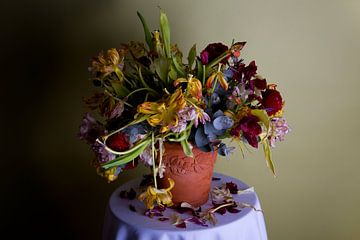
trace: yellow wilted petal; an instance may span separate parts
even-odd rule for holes
[[[195,78],[191,78],[188,83],[188,87],[190,95],[194,97],[199,100],[202,96],[202,86],[201,81]]]
[[[183,78],[179,78],[175,80],[173,84],[175,88],[176,87],[181,83],[186,82],[187,82],[187,79]]]
[[[137,112],[145,114],[155,114],[159,112],[159,109],[166,107],[161,105],[163,104],[161,104],[154,102],[145,102],[137,106]]]
[[[216,75],[216,73],[212,74],[207,80],[206,84],[206,88],[210,89],[210,87],[211,89]]]
[[[175,183],[173,179],[169,178],[168,177],[169,187],[164,190],[168,191],[172,190],[172,189],[175,185]]]
[[[227,90],[228,88],[228,84],[225,78],[224,78],[222,73],[220,72],[218,72],[217,75],[219,82],[221,86],[224,90]]]

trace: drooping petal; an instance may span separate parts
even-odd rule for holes
[[[206,84],[206,88],[210,89],[211,87],[212,89],[213,84],[216,74],[216,73],[212,74],[207,80]]]
[[[145,114],[155,114],[159,112],[159,109],[163,109],[165,106],[156,102],[145,102],[137,106],[137,112]]]
[[[181,83],[188,82],[188,80],[184,78],[180,78],[176,79],[173,83],[174,87],[176,87]]]
[[[202,86],[201,81],[195,78],[191,78],[188,83],[188,88],[191,96],[192,96],[199,100],[202,96]]]
[[[221,86],[224,90],[227,90],[228,88],[228,84],[225,78],[224,78],[222,73],[220,72],[217,73],[218,80]]]

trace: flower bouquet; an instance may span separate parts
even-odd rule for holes
[[[191,182],[185,166],[188,162],[182,164],[183,168],[171,168],[183,160],[190,162],[197,173],[205,168],[203,162],[207,159],[216,158],[217,153],[228,158],[235,147],[224,144],[223,139],[230,139],[231,144],[237,144],[241,152],[249,146],[256,148],[262,145],[267,165],[274,174],[275,172],[270,149],[275,146],[275,142],[283,140],[284,136],[289,130],[287,123],[283,117],[284,101],[275,84],[269,84],[266,79],[258,74],[255,61],[246,64],[241,55],[245,42],[234,42],[228,46],[221,43],[211,43],[197,55],[196,44],[191,48],[184,64],[183,55],[176,44],[171,44],[169,23],[166,14],[160,11],[160,31],[150,32],[146,22],[142,15],[138,12],[145,34],[145,43],[132,41],[117,48],[113,48],[92,58],[89,69],[92,82],[99,90],[93,96],[83,99],[88,107],[96,113],[96,118],[87,112],[80,127],[79,137],[89,143],[96,156],[92,163],[96,168],[98,174],[106,178],[110,182],[115,180],[122,171],[136,167],[139,161],[149,167],[152,173],[152,182],[138,198],[146,203],[147,209],[152,209],[155,203],[161,206],[172,206],[174,198],[173,194],[178,184],[178,191]],[[181,148],[182,157],[169,158],[171,148]],[[177,179],[168,175],[171,171],[184,174]],[[214,160],[210,165],[210,173],[207,178],[211,181]],[[198,159],[203,152],[205,157]],[[186,184],[180,183],[181,178]]]

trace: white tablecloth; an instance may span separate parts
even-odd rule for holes
[[[214,227],[210,222],[208,228],[192,223],[187,224],[186,229],[174,227],[169,221],[158,221],[157,218],[149,218],[143,214],[146,210],[144,204],[136,199],[131,200],[120,198],[120,192],[132,188],[139,194],[139,184],[142,179],[138,178],[127,183],[115,190],[111,196],[108,205],[105,216],[103,230],[103,240],[201,240],[267,240],[266,230],[262,211],[256,211],[251,208],[244,208],[238,213],[227,213],[223,215],[215,212],[218,222]],[[258,197],[254,191],[250,191],[239,195],[234,195],[235,200],[249,204],[253,206],[257,209],[261,209]],[[223,183],[232,181],[238,185],[239,189],[248,189],[247,185],[239,180],[234,178],[217,173],[213,176],[222,179],[217,181],[212,181],[212,187],[219,186]],[[164,213],[164,217],[169,217],[177,211],[168,208]],[[212,205],[209,198],[209,202],[202,206],[203,210],[210,208]],[[135,206],[136,212],[130,211],[129,205]],[[184,218],[189,217],[189,213],[183,213]]]

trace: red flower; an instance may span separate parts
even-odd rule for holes
[[[110,136],[106,141],[106,145],[110,148],[115,151],[124,151],[129,149],[130,145],[128,136],[126,134],[119,132],[115,134]]]
[[[256,74],[257,68],[255,61],[251,61],[253,62],[249,62],[251,63],[243,69],[244,77],[245,80],[249,80]]]
[[[262,95],[263,99],[262,102],[265,109],[270,116],[275,114],[282,109],[283,105],[282,97],[278,91],[274,89],[266,89],[266,91],[264,91]]]
[[[230,133],[232,136],[239,137],[241,132],[244,137],[251,146],[255,148],[258,148],[258,135],[262,132],[262,128],[261,127],[258,123],[259,119],[256,116],[250,115],[242,118],[237,126],[232,129]]]
[[[218,57],[226,51],[228,50],[228,47],[224,45],[221,43],[211,43],[213,44],[209,44],[200,54],[200,59],[203,65],[205,65],[212,61],[213,60]]]

